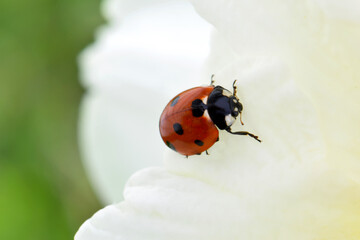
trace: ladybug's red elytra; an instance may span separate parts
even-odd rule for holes
[[[233,94],[229,91],[221,86],[215,86],[212,75],[210,86],[197,87],[189,89],[175,96],[166,106],[161,115],[159,125],[161,137],[167,146],[173,150],[183,155],[188,156],[202,153],[207,151],[213,144],[219,140],[219,133],[218,129],[225,130],[231,134],[242,135],[247,135],[261,142],[255,135],[246,131],[232,132],[231,127],[239,115],[242,125],[241,114],[243,107],[236,95],[236,79],[233,84]]]

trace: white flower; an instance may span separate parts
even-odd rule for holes
[[[311,240],[316,239],[339,240],[356,240],[360,238],[360,169],[359,160],[360,126],[359,93],[360,65],[360,9],[357,1],[292,1],[278,0],[269,2],[264,0],[245,1],[241,0],[213,1],[198,0],[193,3],[200,15],[213,24],[216,29],[213,35],[211,52],[201,84],[206,84],[211,73],[215,73],[216,83],[230,89],[233,80],[238,78],[238,95],[244,106],[243,119],[245,126],[235,125],[232,129],[245,129],[258,135],[264,141],[260,144],[250,138],[221,133],[220,140],[209,150],[210,156],[193,156],[187,159],[170,150],[165,151],[163,166],[148,168],[135,173],[127,183],[124,193],[124,201],[104,208],[83,224],[76,236],[76,240],[109,239],[194,239],[289,240]],[[151,159],[160,151],[160,146],[145,154],[137,151],[130,141],[126,146],[136,152],[136,162]],[[116,69],[110,75],[122,74],[121,70]],[[171,86],[175,88],[180,82],[174,81]],[[118,192],[115,182],[111,191]],[[112,129],[121,128],[113,124]],[[194,80],[193,85],[200,84]],[[161,92],[169,92],[164,88]]]
[[[355,0],[339,1],[332,0],[328,1],[317,0],[311,1],[292,1],[278,0],[269,2],[264,0],[247,1],[241,0],[213,1],[211,5],[206,1],[199,0],[193,2],[200,14],[213,24],[234,54],[242,56],[246,54],[253,55],[277,55],[290,68],[291,74],[299,87],[309,98],[317,111],[319,125],[327,145],[327,160],[337,168],[342,168],[360,183],[360,167],[359,160],[360,130],[359,126],[360,116],[359,106],[360,98],[360,48],[358,44],[360,39],[360,2]],[[219,66],[218,60],[211,67]]]
[[[126,181],[133,172],[142,168],[161,164],[162,150],[166,148],[159,135],[158,124],[160,114],[167,101],[181,89],[189,88],[196,84],[201,84],[201,79],[203,63],[209,52],[209,40],[211,26],[198,16],[189,3],[182,1],[158,1],[109,0],[104,3],[105,14],[110,22],[98,32],[97,41],[82,53],[80,60],[82,80],[88,91],[82,105],[80,125],[81,144],[84,158],[84,162],[96,191],[104,204],[114,203],[121,200],[124,185]]]

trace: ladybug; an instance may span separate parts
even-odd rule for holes
[[[239,115],[240,121],[242,125],[241,114],[243,107],[236,95],[236,79],[233,84],[233,93],[219,85],[215,87],[212,75],[210,85],[192,88],[180,93],[171,100],[166,106],[161,115],[159,125],[161,137],[167,146],[173,150],[187,157],[195,154],[199,155],[204,151],[208,154],[207,150],[216,142],[219,140],[219,133],[218,129],[225,130],[231,134],[242,135],[247,135],[261,142],[255,135],[246,131],[232,132],[231,127]]]

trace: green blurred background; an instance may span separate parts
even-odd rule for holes
[[[100,0],[0,0],[0,7],[0,240],[22,239],[49,240],[72,239],[79,226],[97,210],[101,207],[94,194],[87,180],[80,159],[77,141],[77,122],[80,102],[84,91],[78,81],[77,59],[78,53],[93,41],[94,29],[103,23],[99,10]]]

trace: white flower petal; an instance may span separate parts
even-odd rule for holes
[[[304,1],[296,1],[278,0],[274,1],[258,0],[251,1],[239,0],[215,1],[210,4],[204,0],[192,1],[197,10],[201,15],[215,26],[218,32],[225,40],[226,49],[231,49],[231,55],[272,55],[280,57],[283,62],[288,64],[291,73],[296,83],[314,105],[320,122],[320,128],[327,144],[328,154],[328,161],[332,163],[335,168],[342,168],[345,173],[360,183],[360,154],[358,148],[360,144],[360,113],[359,109],[360,95],[360,18],[359,1],[324,1],[320,0]],[[220,62],[215,60],[214,66]]]
[[[96,191],[103,203],[107,204],[122,200],[122,190],[126,180],[135,171],[147,166],[159,165],[162,154],[160,149],[165,149],[164,145],[159,137],[158,128],[159,117],[163,108],[171,97],[177,93],[178,89],[185,89],[193,86],[194,82],[200,82],[203,63],[209,52],[209,40],[211,27],[196,15],[191,5],[183,1],[159,1],[145,2],[115,1],[107,1],[105,10],[111,21],[108,25],[99,31],[96,43],[84,51],[80,58],[82,80],[87,89],[87,97],[83,100],[80,124],[81,144],[84,158],[84,162]],[[115,15],[117,7],[121,8],[120,14],[125,14],[118,19]]]
[[[260,143],[246,136],[235,136],[225,133],[220,135],[221,140],[210,149],[210,155],[192,156],[187,159],[169,150],[165,156],[165,168],[154,168],[142,170],[131,177],[124,192],[125,202],[102,209],[81,227],[75,239],[100,239],[104,236],[113,236],[108,239],[208,239],[278,239],[310,240],[315,238],[334,239],[355,239],[360,233],[356,226],[360,220],[360,210],[357,204],[360,194],[355,185],[330,169],[322,160],[324,156],[323,146],[312,104],[300,93],[287,73],[286,67],[279,59],[271,57],[254,58],[244,57],[232,62],[235,64],[222,69],[216,77],[222,85],[231,85],[230,81],[221,81],[226,74],[238,77],[239,96],[244,104],[244,127],[236,126],[236,128],[250,130],[258,134],[264,142]]]
[[[169,151],[169,155],[165,158],[165,164],[172,171],[205,179],[213,184],[222,186],[234,190],[238,187],[234,182],[241,182],[245,179],[253,181],[265,181],[278,180],[280,185],[284,182],[276,177],[284,178],[282,171],[297,163],[308,165],[315,164],[324,157],[325,152],[312,105],[297,89],[289,75],[286,66],[279,59],[272,57],[259,57],[255,58],[245,57],[237,60],[232,59],[232,64],[221,69],[214,77],[221,80],[215,83],[230,88],[232,81],[220,81],[232,76],[238,78],[238,95],[244,107],[243,116],[244,126],[240,126],[239,120],[232,128],[238,130],[247,130],[257,135],[264,142],[260,144],[250,137],[233,136],[225,132],[220,133],[220,141],[209,150],[210,156],[187,161],[177,154]],[[269,171],[268,175],[261,176],[253,173],[259,169],[273,168],[275,161],[279,168]],[[288,178],[294,174],[290,171]]]
[[[360,236],[360,189],[357,182],[360,169],[358,165],[359,154],[356,148],[359,144],[359,87],[359,49],[357,45],[360,31],[357,22],[356,8],[348,18],[344,15],[351,7],[345,6],[336,11],[337,4],[316,1],[293,1],[277,0],[270,3],[264,0],[244,1],[198,1],[193,2],[199,12],[217,28],[206,74],[215,73],[216,83],[230,89],[234,78],[238,79],[238,95],[244,106],[244,127],[237,123],[232,129],[249,131],[258,135],[264,141],[260,143],[249,137],[220,133],[220,140],[209,151],[210,155],[192,156],[187,159],[169,150],[165,154],[165,166],[142,170],[131,177],[125,189],[123,202],[101,210],[81,226],[75,240],[108,239],[197,239],[286,240],[290,239],[309,240],[317,239],[338,240],[358,240]],[[343,124],[334,130],[338,120]]]
[[[315,0],[314,2],[318,4],[322,11],[328,16],[335,19],[342,20],[352,21],[355,22],[360,23],[360,1],[354,0]]]
[[[285,190],[273,188],[270,197],[268,191],[262,192],[270,186],[266,181],[259,184],[249,182],[245,184],[252,184],[253,191],[242,194],[238,194],[197,179],[172,174],[161,168],[152,168],[140,171],[130,179],[125,192],[125,201],[119,204],[109,206],[98,212],[82,226],[75,237],[76,240],[119,239],[135,240],[140,239],[175,239],[203,240],[232,239],[269,239],[286,240],[290,238],[296,240],[308,240],[316,238],[333,239],[357,239],[352,237],[359,234],[359,229],[355,228],[359,220],[349,207],[357,204],[355,199],[350,200],[349,196],[360,196],[351,192],[353,189],[351,184],[343,184],[333,173],[330,179],[328,173],[308,176],[306,180],[295,186],[291,183]]]

